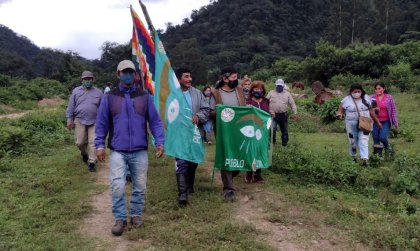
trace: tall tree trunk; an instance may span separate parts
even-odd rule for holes
[[[351,44],[355,43],[354,42],[354,38],[355,22],[356,15],[355,11],[356,13],[355,8],[355,0],[353,0],[352,20],[352,24],[351,39]]]
[[[389,1],[387,0],[386,3],[386,13],[385,28],[385,44],[387,44],[388,40],[388,27],[389,11]]]
[[[342,48],[342,9],[341,0],[339,0],[339,48]]]

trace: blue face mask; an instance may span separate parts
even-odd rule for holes
[[[262,97],[263,97],[263,91],[253,91],[253,96],[258,99]]]
[[[276,91],[279,93],[283,92],[284,88],[284,86],[277,85],[276,87]]]
[[[133,84],[134,80],[134,74],[128,73],[124,73],[124,74],[120,76],[120,78],[121,82],[127,85],[129,85]]]

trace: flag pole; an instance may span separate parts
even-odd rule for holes
[[[146,19],[146,21],[148,25],[148,27],[151,33],[151,35],[154,39],[155,29],[152,23],[146,7],[141,1],[142,0],[139,0],[139,3],[141,7],[143,13]]]
[[[270,136],[270,141],[269,158],[269,166],[272,166],[272,161],[273,149],[274,131],[277,128],[273,128],[273,123],[271,124],[270,133],[271,131]]]

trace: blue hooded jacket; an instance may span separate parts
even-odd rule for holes
[[[121,85],[115,88],[103,96],[98,110],[95,133],[95,145],[96,149],[105,148],[105,139],[109,131],[108,143],[108,147],[112,150],[129,152],[148,149],[148,140],[147,121],[151,132],[154,137],[156,146],[160,146],[164,144],[164,130],[162,122],[150,95],[132,85],[128,90]]]

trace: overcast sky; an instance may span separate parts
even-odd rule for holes
[[[143,17],[138,0],[0,0],[0,24],[7,26],[18,34],[25,36],[40,47],[47,47],[64,51],[71,50],[86,58],[91,59],[99,58],[101,53],[99,48],[105,41],[116,42],[120,44],[126,43],[131,39],[132,27],[132,21],[129,9],[130,3],[139,16]],[[149,14],[156,29],[166,29],[165,23],[181,24],[183,18],[189,17],[192,11],[208,4],[210,0],[142,0],[148,10]]]

